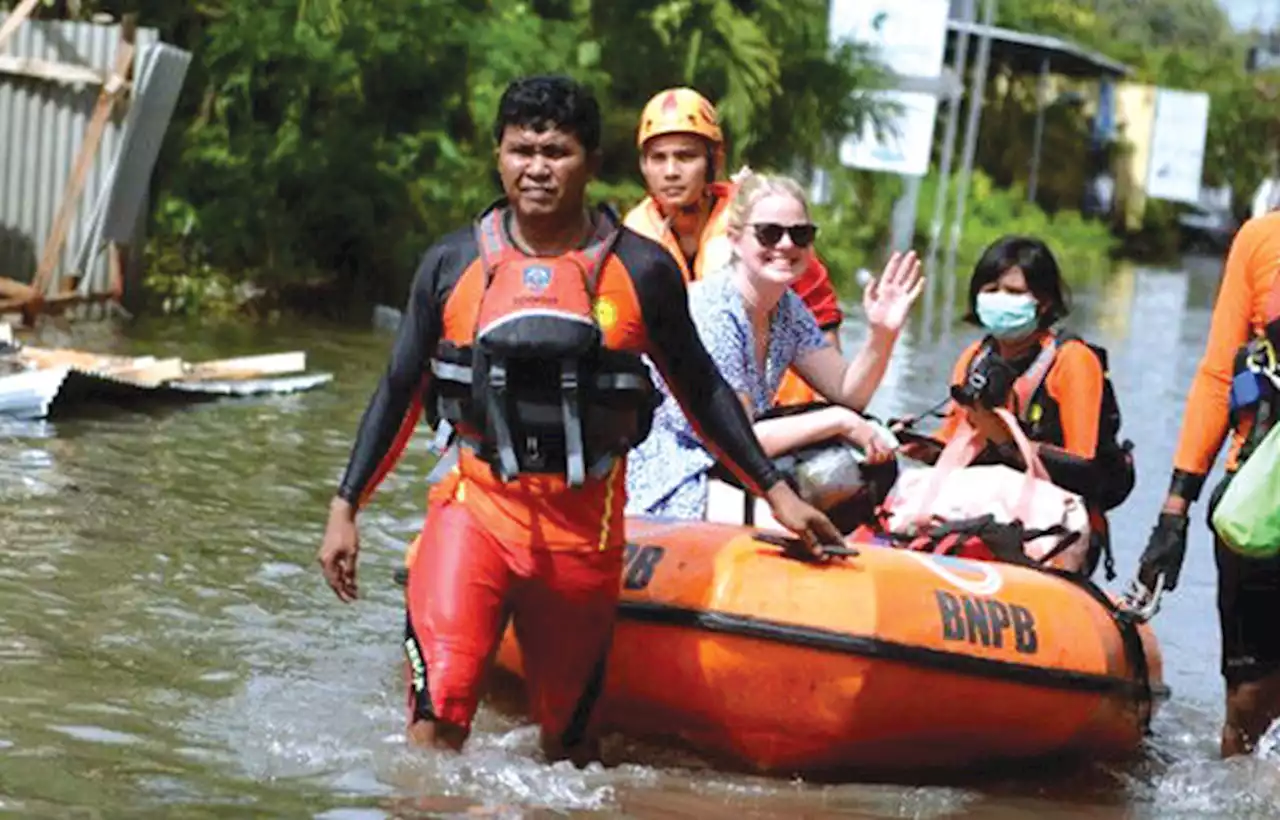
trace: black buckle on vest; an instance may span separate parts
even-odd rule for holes
[[[561,388],[561,403],[565,429],[566,467],[568,486],[574,488],[582,486],[585,481],[585,452],[580,411],[580,393],[576,359],[564,359],[561,364],[560,384]]]
[[[488,388],[485,399],[488,424],[494,435],[498,462],[496,468],[499,476],[503,482],[512,481],[519,473],[519,465],[516,457],[511,431],[508,425],[505,410],[507,403],[507,376],[505,363],[499,359],[490,362],[488,370]]]

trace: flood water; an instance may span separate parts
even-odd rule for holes
[[[404,544],[421,524],[427,436],[421,434],[362,518],[362,601],[345,607],[328,591],[313,561],[327,509],[364,405],[380,374],[391,336],[365,329],[291,324],[207,328],[153,321],[120,328],[84,325],[38,340],[123,352],[200,358],[305,348],[314,368],[334,372],[335,382],[312,393],[172,409],[96,409],[71,421],[0,424],[0,810],[25,817],[314,817],[335,820],[425,816],[838,817],[1263,817],[1280,815],[1280,767],[1268,755],[1223,763],[1216,756],[1222,697],[1211,543],[1198,505],[1183,579],[1155,621],[1174,698],[1160,711],[1141,759],[1121,766],[1056,767],[942,785],[816,784],[718,773],[689,760],[656,753],[644,762],[582,771],[539,763],[534,730],[486,706],[468,750],[459,757],[405,749],[400,676],[401,592],[390,580]],[[1185,395],[1207,332],[1220,261],[1188,260],[1178,271],[1125,266],[1095,285],[1077,286],[1072,327],[1109,347],[1127,435],[1137,444],[1138,488],[1112,519],[1120,589],[1132,574],[1163,495]],[[921,410],[936,401],[958,351],[974,334],[965,326],[926,332],[919,321],[905,334],[872,410],[883,416]],[[858,310],[849,311],[846,351],[862,338]]]

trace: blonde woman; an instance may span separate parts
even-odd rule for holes
[[[873,463],[891,458],[890,451],[859,412],[866,407],[885,373],[889,357],[910,309],[924,286],[916,254],[892,255],[880,278],[865,289],[863,303],[870,334],[852,361],[848,363],[824,338],[812,314],[789,287],[807,268],[817,230],[811,219],[802,187],[790,178],[747,171],[729,208],[728,233],[733,250],[726,266],[689,287],[690,310],[704,345],[753,418],[767,410],[784,373],[793,365],[810,385],[833,406],[756,422],[754,431],[770,457],[831,438],[844,438],[861,447]],[[665,396],[649,436],[629,457],[627,514],[699,519],[706,515],[708,474],[714,460],[656,372],[655,379]]]

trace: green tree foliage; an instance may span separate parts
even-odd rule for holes
[[[564,72],[590,84],[601,100],[605,118],[603,174],[593,193],[625,209],[641,196],[634,136],[640,109],[650,96],[668,85],[692,84],[719,104],[727,124],[732,162],[788,168],[828,157],[839,134],[858,128],[874,108],[865,93],[881,76],[860,51],[827,49],[825,0],[336,0],[132,0],[84,0],[78,13],[137,11],[141,24],[158,28],[165,40],[192,51],[195,57],[158,171],[152,255],[156,284],[182,279],[182,304],[198,304],[188,293],[193,271],[219,272],[222,281],[247,279],[273,290],[321,284],[336,304],[348,304],[352,295],[399,301],[420,253],[444,232],[461,225],[499,194],[492,165],[492,122],[502,90],[517,75]]]
[[[1175,48],[1201,50],[1220,48],[1235,39],[1228,17],[1216,0],[1093,0],[1087,3],[1076,0],[1001,0],[998,7],[998,24],[1009,28],[1062,37],[1132,65],[1141,67],[1154,50]]]
[[[1106,21],[1107,28],[1113,41],[1131,46],[1135,57],[1140,49],[1159,48],[1174,48],[1194,50],[1218,49],[1235,37],[1225,11],[1216,0],[1162,0],[1139,2],[1128,0],[1099,0],[1094,4],[1098,16]]]
[[[824,213],[822,249],[838,275],[864,263],[874,265],[887,230],[889,205],[901,185],[894,177],[833,168],[837,138],[884,114],[868,94],[885,80],[872,59],[860,49],[827,47],[827,0],[165,0],[54,0],[41,13],[86,18],[97,12],[137,12],[141,23],[196,55],[156,173],[150,260],[155,284],[175,305],[203,305],[201,281],[226,294],[249,281],[270,291],[313,290],[326,305],[350,305],[354,297],[399,301],[421,251],[445,231],[461,224],[499,194],[492,166],[491,124],[502,88],[517,75],[541,72],[565,72],[590,84],[601,98],[605,119],[603,172],[592,194],[624,209],[641,196],[634,134],[640,108],[654,92],[674,84],[694,85],[720,105],[729,141],[729,164],[790,170],[826,165],[840,183]],[[1205,183],[1232,182],[1242,203],[1269,166],[1275,137],[1275,97],[1261,79],[1244,73],[1244,47],[1213,0],[1000,0],[999,25],[1063,37],[1136,67],[1136,79],[1168,87],[1208,90],[1213,95]],[[977,162],[1009,211],[1011,220],[1071,232],[1071,242],[1084,241],[1068,213],[1076,208],[1087,167],[1084,151],[1088,122],[1079,106],[1057,105],[1048,112],[1037,201],[1053,218],[1013,207],[1028,179],[1035,109],[1035,77],[1002,76],[996,64],[984,110]],[[1002,211],[973,207],[969,220],[1001,218]]]

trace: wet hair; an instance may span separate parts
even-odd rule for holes
[[[964,318],[971,323],[980,325],[976,312],[977,296],[983,287],[998,280],[1006,272],[1015,266],[1023,272],[1029,291],[1041,305],[1047,305],[1039,320],[1039,327],[1046,328],[1070,313],[1070,291],[1062,276],[1056,260],[1046,243],[1034,237],[1010,235],[998,239],[988,246],[976,264],[969,284],[968,313]]]
[[[601,137],[601,116],[598,102],[589,88],[566,76],[554,75],[538,75],[518,79],[509,84],[500,100],[493,131],[495,144],[501,143],[503,134],[508,126],[531,129],[539,132],[555,129],[574,135],[588,154],[599,149]]]
[[[739,176],[735,176],[735,181],[739,182],[738,188],[727,209],[727,227],[732,234],[740,234],[746,225],[751,211],[760,200],[772,195],[784,195],[795,199],[802,207],[809,219],[809,207],[803,187],[794,179],[785,175],[767,174],[746,170]]]

